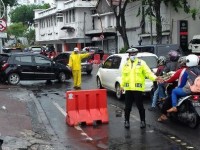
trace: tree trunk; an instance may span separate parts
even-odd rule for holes
[[[157,35],[156,40],[157,44],[161,44],[162,42],[162,30],[161,17],[160,12],[161,0],[156,0],[154,4],[154,7],[156,15],[156,31]]]
[[[124,48],[127,49],[129,48],[129,43],[126,31],[126,22],[125,15],[125,11],[128,1],[129,0],[126,0],[123,5],[123,8],[121,5],[121,1],[120,4],[118,7],[118,10],[116,9],[113,10],[116,18],[116,29],[120,34],[122,38],[124,44]]]

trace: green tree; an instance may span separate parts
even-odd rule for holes
[[[35,41],[35,29],[29,29],[25,34],[25,36],[28,40],[29,43],[34,43]]]
[[[10,14],[11,20],[11,22],[15,23],[20,22],[21,22],[25,25],[28,25],[29,26],[33,24],[34,22],[34,9],[46,9],[50,7],[50,5],[48,4],[40,5],[36,5],[32,4],[34,5],[21,5],[17,7],[13,11],[12,10]]]
[[[14,35],[12,36],[15,36],[16,40],[19,36],[20,37],[24,36],[25,31],[27,30],[27,26],[25,26],[21,23],[13,23],[12,25],[8,26],[7,31],[8,35],[10,36]]]

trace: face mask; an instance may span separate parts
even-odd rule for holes
[[[130,56],[130,60],[133,61],[135,60],[136,56]]]

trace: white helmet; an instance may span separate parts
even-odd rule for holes
[[[79,50],[79,48],[75,47],[74,50],[74,52],[78,52]]]
[[[199,63],[199,57],[198,56],[194,54],[189,54],[191,55],[186,56],[186,66],[190,67],[197,66]]]

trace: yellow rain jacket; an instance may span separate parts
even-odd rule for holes
[[[125,90],[142,91],[146,90],[145,89],[145,78],[149,78],[150,80],[155,81],[156,77],[153,72],[152,73],[150,69],[147,65],[146,62],[140,59],[136,58],[134,62],[132,63],[129,58],[126,63],[124,65],[122,69],[122,76],[121,87],[125,88],[123,89]]]
[[[81,70],[81,60],[84,58],[86,58],[90,56],[90,54],[89,53],[81,54],[75,54],[73,51],[71,55],[70,54],[69,63],[68,64],[71,69],[74,70]]]

